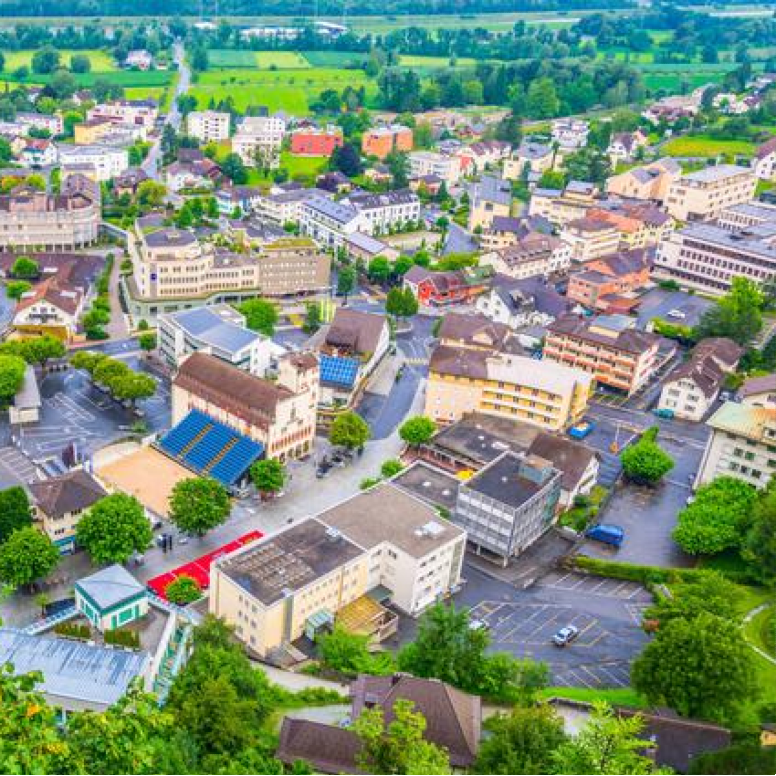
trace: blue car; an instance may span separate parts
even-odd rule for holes
[[[617,525],[600,523],[588,529],[584,534],[587,538],[619,548],[623,543],[625,536],[625,532],[623,528]]]
[[[579,440],[585,439],[595,428],[595,425],[592,421],[584,420],[572,426],[568,431],[568,434],[571,438]]]

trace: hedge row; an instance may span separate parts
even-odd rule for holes
[[[604,560],[583,556],[576,556],[569,561],[573,567],[595,575],[640,583],[644,585],[672,583],[691,580],[700,573],[695,569],[671,569]]]

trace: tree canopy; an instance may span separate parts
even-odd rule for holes
[[[355,412],[347,411],[337,416],[332,423],[329,434],[329,440],[334,445],[344,447],[351,450],[363,448],[371,434],[368,424]]]
[[[124,493],[115,493],[98,500],[79,521],[76,528],[76,536],[78,544],[85,548],[94,562],[99,564],[112,563],[124,563],[135,553],[143,553],[151,543],[152,535],[150,524],[142,505],[136,498]]]
[[[621,461],[625,477],[631,482],[641,485],[656,485],[674,466],[674,460],[657,444],[658,427],[652,427],[646,431],[638,441],[628,446],[621,455]]]
[[[283,465],[279,460],[270,458],[257,461],[251,467],[250,472],[251,478],[258,491],[262,494],[269,494],[276,493],[282,490],[285,480],[286,475]]]
[[[0,578],[3,582],[16,587],[29,585],[51,573],[60,560],[59,550],[44,533],[32,526],[17,528],[0,547]]]
[[[743,346],[748,346],[762,328],[763,322],[762,318],[763,296],[758,284],[747,278],[739,276],[733,278],[730,291],[704,313],[694,333],[695,340],[713,337],[728,337]]]
[[[401,426],[399,430],[400,438],[405,442],[413,447],[417,447],[429,441],[436,432],[436,425],[433,420],[425,416],[415,416],[405,421]]]
[[[24,488],[20,486],[13,486],[0,491],[0,544],[6,541],[14,530],[31,525],[32,521],[29,499]]]
[[[226,521],[231,512],[231,500],[224,486],[214,479],[207,477],[196,477],[179,481],[173,488],[170,498],[169,518],[180,530],[194,535],[201,536]]]
[[[274,333],[274,328],[278,319],[278,310],[276,305],[269,301],[259,298],[247,300],[240,305],[239,310],[245,317],[247,327],[262,334],[269,337]]]

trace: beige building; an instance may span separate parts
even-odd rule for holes
[[[765,407],[776,408],[776,373],[764,376],[749,378],[743,383],[738,392],[738,398],[741,403],[747,406],[756,407]]]
[[[257,656],[275,655],[304,635],[314,636],[320,627],[338,622],[349,630],[362,633],[379,640],[396,631],[396,615],[377,602],[381,599],[414,616],[459,586],[466,534],[450,522],[441,520],[434,509],[387,482],[345,501],[318,516],[303,520],[273,535],[261,539],[214,563],[209,598],[210,612],[234,626],[237,637]]]
[[[40,523],[41,528],[63,554],[75,551],[75,536],[77,525],[81,518],[92,505],[107,495],[102,486],[88,473],[79,469],[38,482],[31,483],[29,487],[33,506],[33,519]]]
[[[483,176],[481,180],[472,186],[470,194],[470,209],[468,223],[469,232],[479,229],[485,230],[491,226],[494,217],[510,215],[512,199],[510,183],[494,176]]]
[[[657,358],[660,339],[657,335],[634,329],[635,319],[622,315],[609,315],[586,319],[573,315],[567,315],[559,318],[547,328],[543,363],[548,360],[579,369],[593,375],[597,382],[623,391],[629,395],[637,390],[647,382],[657,369]]]
[[[56,274],[39,283],[21,296],[15,308],[12,323],[14,330],[23,335],[31,336],[49,334],[67,342],[75,335],[84,305],[84,293],[78,288],[58,285]]]
[[[670,215],[680,221],[695,221],[713,219],[728,207],[751,200],[754,196],[757,180],[752,169],[728,164],[723,164],[702,169],[682,176],[671,183],[668,189],[665,205]]]
[[[293,353],[279,360],[277,381],[270,381],[257,377],[214,356],[195,352],[184,361],[172,382],[172,427],[177,426],[191,410],[196,410],[263,445],[266,457],[283,461],[304,456],[312,452],[316,426],[316,411],[319,395],[319,361],[312,353]]]
[[[770,406],[761,407],[726,401],[707,422],[711,431],[695,483],[695,487],[705,484],[720,476],[732,476],[756,487],[765,487],[776,472],[776,407]]]
[[[514,151],[512,156],[504,161],[503,170],[503,177],[508,180],[515,181],[521,180],[527,172],[540,175],[546,171],[553,169],[556,162],[562,158],[561,154],[554,150],[551,145],[529,141],[525,141]]]
[[[286,132],[286,123],[282,118],[274,117],[244,117],[238,127],[236,133],[232,139],[232,151],[240,156],[244,164],[251,166],[258,166],[260,161],[262,166],[275,167],[279,164],[280,153],[283,139]]]
[[[529,204],[528,215],[533,216],[540,216],[546,218],[555,225],[561,227],[570,222],[584,217],[589,209],[597,203],[598,190],[594,184],[580,181],[571,181],[564,190],[550,189],[534,189]]]
[[[536,231],[530,231],[506,247],[484,253],[480,260],[480,266],[491,266],[496,273],[516,279],[547,276],[568,270],[571,264],[572,250],[570,245],[557,237]]]
[[[229,139],[231,114],[209,110],[206,111],[195,111],[188,114],[186,118],[187,126],[187,134],[198,139],[203,143],[218,142]]]
[[[93,198],[83,193],[68,195],[53,195],[25,189],[19,193],[0,196],[0,249],[35,247],[40,250],[55,251],[72,249],[89,245],[97,240],[101,219],[100,197]]]
[[[409,168],[411,177],[416,178],[432,175],[437,176],[448,186],[458,183],[462,175],[461,158],[455,155],[450,155],[429,151],[414,151],[409,154]]]
[[[620,239],[620,233],[616,226],[602,220],[587,216],[567,223],[561,232],[560,239],[569,246],[573,260],[582,263],[615,253],[619,249]]]
[[[607,193],[629,198],[661,202],[665,201],[670,185],[681,176],[681,167],[674,159],[667,157],[649,164],[633,168],[618,175],[611,176],[606,183],[606,189]]]
[[[586,409],[591,392],[592,378],[581,370],[543,360],[539,361],[526,356],[439,345],[433,352],[430,363],[424,414],[440,423],[449,423],[458,420],[466,413],[482,412],[521,420],[548,430],[561,430],[580,418]]]

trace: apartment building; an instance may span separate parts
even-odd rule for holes
[[[761,180],[771,181],[776,180],[776,137],[772,137],[757,148],[752,162],[752,166],[755,176]]]
[[[589,309],[604,312],[616,312],[621,305],[626,310],[632,306],[633,300],[632,294],[645,288],[650,282],[650,263],[648,255],[644,249],[620,252],[586,262],[581,270],[570,275],[567,290],[568,299],[578,303]]]
[[[559,144],[560,148],[570,151],[577,150],[587,145],[590,128],[588,122],[583,120],[570,118],[561,118],[553,121],[551,133],[553,141]]]
[[[385,159],[392,151],[408,152],[413,150],[413,133],[410,128],[396,124],[374,128],[366,131],[362,137],[362,153],[366,156],[373,156],[381,160]]]
[[[548,430],[562,430],[583,415],[591,392],[592,378],[582,370],[544,360],[538,360],[525,356],[478,349],[438,345],[432,354],[430,362],[424,414],[441,423],[449,423],[460,419],[464,414],[476,411],[518,419]]]
[[[321,514],[298,522],[214,562],[209,599],[210,611],[235,627],[235,635],[259,658],[278,653],[304,635],[313,637],[319,628],[339,623],[379,641],[396,631],[397,616],[382,605],[381,600],[413,616],[460,586],[466,534],[450,522],[440,520],[434,509],[387,482],[343,502]]]
[[[584,263],[603,256],[609,255],[617,251],[620,243],[620,233],[617,227],[603,220],[586,216],[567,223],[561,232],[560,239],[570,247],[572,260],[580,263]]]
[[[363,217],[367,226],[366,232],[371,235],[386,233],[392,229],[399,228],[409,224],[413,224],[420,220],[420,201],[417,194],[408,189],[399,189],[377,194],[365,192],[351,194],[342,201],[355,208]]]
[[[543,354],[544,360],[566,365],[590,374],[599,383],[619,390],[629,395],[636,391],[652,377],[658,365],[658,352],[660,339],[657,335],[635,329],[635,320],[623,315],[608,315],[590,319],[567,315],[559,318],[548,327]]]
[[[82,469],[77,469],[45,480],[32,482],[29,486],[31,497],[34,522],[40,523],[41,528],[62,554],[75,552],[75,539],[77,524],[90,507],[108,494],[92,476]]]
[[[776,277],[776,220],[733,231],[721,226],[707,223],[691,224],[668,235],[658,246],[653,269],[656,278],[674,279],[683,286],[696,289],[714,295],[721,295],[729,291],[734,277],[745,277],[757,283],[762,283]]]
[[[706,423],[711,430],[694,485],[695,488],[710,482],[720,476],[731,476],[759,488],[767,486],[776,470],[776,407],[725,402]]]
[[[279,117],[257,117],[247,116],[242,119],[232,140],[232,151],[239,155],[245,165],[253,167],[260,166],[273,168],[279,165],[280,153],[284,136],[286,132],[286,121]]]
[[[330,157],[336,148],[342,147],[344,141],[342,129],[335,125],[329,125],[324,128],[312,127],[302,127],[295,130],[291,133],[290,149],[292,154],[303,156],[323,156]]]
[[[268,243],[262,247],[258,259],[258,282],[262,295],[272,297],[289,296],[302,293],[307,294],[329,291],[331,284],[331,256],[319,248],[313,240],[303,237],[285,237]]]
[[[100,182],[106,182],[121,175],[129,168],[129,157],[127,149],[102,145],[86,145],[67,147],[63,145],[60,149],[59,158],[63,174],[69,171],[75,171],[85,173],[94,180]]]
[[[492,272],[489,268],[475,267],[447,271],[433,270],[415,265],[403,276],[403,288],[408,289],[414,294],[420,304],[434,307],[469,302],[487,290]]]
[[[491,266],[496,273],[516,279],[523,279],[533,277],[547,277],[553,274],[565,272],[570,268],[572,257],[572,250],[569,244],[555,236],[538,231],[529,231],[507,247],[484,253],[480,260],[480,266]]]
[[[671,412],[676,417],[686,420],[700,422],[714,404],[724,384],[726,375],[734,372],[743,351],[735,342],[726,338],[710,338],[701,341],[694,349],[691,357],[671,372],[664,382],[657,408]]]
[[[89,245],[97,241],[101,220],[101,209],[99,196],[93,197],[83,193],[52,195],[32,190],[21,190],[14,194],[0,196],[0,250],[31,247],[48,251],[68,250]]]
[[[459,148],[455,153],[461,160],[463,173],[469,175],[482,173],[487,169],[500,163],[509,157],[511,150],[511,145],[503,141],[493,140],[482,140]]]
[[[64,125],[63,118],[61,113],[51,114],[46,114],[35,112],[18,112],[15,118],[15,122],[23,127],[26,133],[31,129],[43,130],[50,132],[52,136],[61,135],[64,131]]]
[[[580,181],[570,181],[564,190],[537,188],[533,191],[529,204],[528,215],[542,217],[559,227],[563,227],[567,223],[584,217],[589,209],[598,203],[598,189],[594,184]]]
[[[106,118],[118,124],[125,124],[142,125],[149,131],[153,129],[159,114],[157,102],[151,100],[120,100],[93,106],[87,113],[87,120]]]
[[[670,157],[666,157],[645,165],[635,167],[620,174],[609,177],[606,183],[606,192],[623,197],[641,200],[650,200],[660,203],[665,201],[670,185],[681,176],[682,171],[678,162]]]
[[[184,361],[172,381],[171,399],[172,409],[171,425],[175,427],[192,412],[196,411],[260,444],[266,457],[284,461],[305,456],[311,452],[314,444],[320,375],[318,359],[313,353],[291,353],[279,359],[277,380],[271,381],[257,377],[212,355],[196,351]]]
[[[527,172],[540,175],[546,171],[553,169],[556,160],[559,156],[549,144],[526,140],[513,152],[512,156],[504,161],[503,170],[503,178],[512,181],[522,180]]]
[[[511,559],[518,556],[538,540],[553,524],[561,492],[562,473],[554,467],[551,462],[536,455],[521,457],[507,450],[469,479],[460,484],[452,520],[466,532],[468,542],[476,554],[506,567]]]
[[[750,201],[754,196],[757,180],[752,169],[728,164],[709,167],[683,175],[669,185],[665,205],[670,215],[680,221],[698,221],[716,218],[725,208],[741,203]]]
[[[318,188],[302,188],[286,190],[274,187],[267,193],[259,193],[256,199],[255,209],[258,215],[274,223],[281,225],[289,223],[298,223],[301,218],[301,212],[303,204],[314,199],[332,199],[331,193]]]
[[[311,237],[323,246],[330,248],[338,248],[344,245],[347,238],[359,231],[369,233],[369,226],[365,215],[349,204],[338,202],[319,196],[303,202],[299,210],[299,219],[300,233]]]
[[[470,209],[468,221],[468,228],[472,233],[476,230],[485,230],[490,227],[495,217],[502,216],[510,216],[511,212],[512,199],[511,186],[509,182],[494,176],[485,175],[479,182],[472,185],[470,192]]]
[[[654,204],[644,203],[622,202],[624,203],[606,203],[606,207],[594,207],[589,210],[587,217],[610,225],[618,229],[621,246],[631,249],[637,249],[655,246],[673,230],[675,221],[668,214]]]
[[[186,118],[187,134],[198,139],[203,143],[220,142],[228,139],[230,135],[231,117],[229,113],[209,110],[205,111],[195,111],[188,114]]]
[[[409,170],[411,178],[422,178],[426,176],[436,176],[448,186],[455,185],[460,180],[462,173],[461,156],[444,154],[430,151],[415,151],[409,154]]]
[[[734,232],[763,224],[776,223],[776,205],[758,201],[752,201],[729,207],[722,211],[716,220],[716,225]]]

